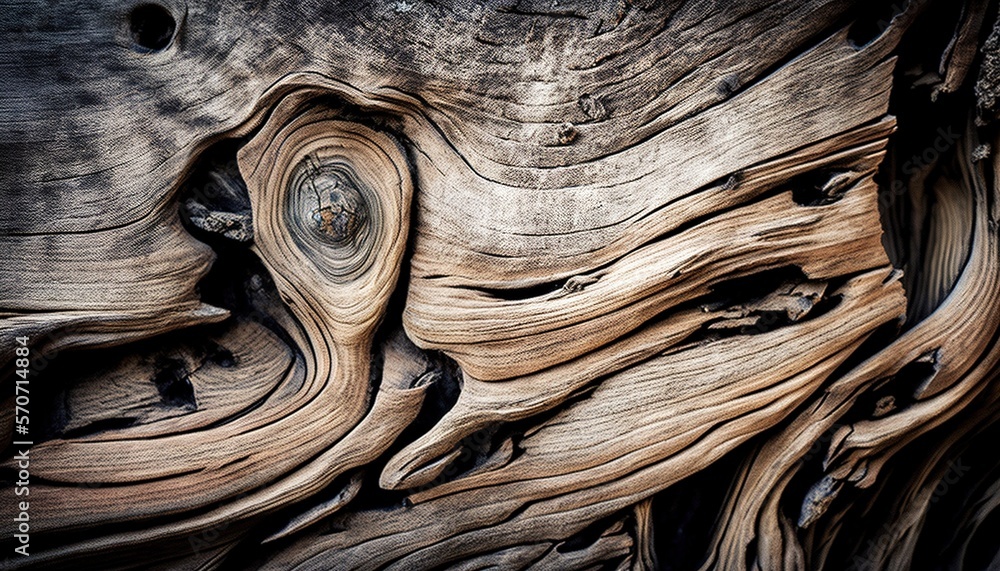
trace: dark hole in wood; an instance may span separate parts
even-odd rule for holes
[[[734,475],[740,474],[740,464],[755,445],[752,440],[728,454],[701,472],[689,476],[654,496],[652,515],[654,532],[653,542],[658,564],[657,571],[688,571],[702,566],[710,549],[713,531],[718,515],[724,508],[728,491],[734,484]],[[671,530],[666,533],[659,530]],[[750,569],[754,568],[751,561]]]
[[[178,359],[168,358],[157,363],[157,371],[151,380],[155,385],[161,397],[163,404],[169,406],[196,410],[197,406],[193,386],[190,381],[189,372],[183,362]]]
[[[874,417],[884,416],[896,410],[906,408],[917,402],[914,392],[935,377],[939,369],[936,359],[931,360],[929,355],[919,360],[913,361],[905,365],[894,375],[881,380],[875,384],[872,390],[860,396],[851,412],[850,420],[862,420]],[[891,411],[883,410],[891,397]]]
[[[821,169],[794,177],[787,185],[791,187],[793,201],[802,206],[823,206],[839,201],[854,184],[849,179],[837,178],[843,171]]]
[[[237,365],[237,359],[231,351],[213,342],[209,341],[208,344],[208,349],[207,360],[223,368],[231,368]]]
[[[884,0],[869,3],[859,10],[858,17],[848,31],[848,41],[856,48],[862,48],[875,40],[890,27],[893,18],[902,12],[901,5],[905,7],[906,3],[898,3]]]
[[[143,4],[134,8],[129,15],[130,34],[135,44],[143,51],[162,51],[172,42],[176,28],[176,21],[167,9],[157,4]]]
[[[625,513],[619,512],[596,521],[588,526],[580,532],[572,536],[566,540],[556,545],[555,550],[559,553],[570,553],[574,551],[580,551],[592,546],[619,520],[623,519]]]

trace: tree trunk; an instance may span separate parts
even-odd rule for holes
[[[258,6],[215,0],[145,4],[82,1],[0,7],[0,136],[0,363],[9,389],[0,414],[3,437],[2,568],[199,569],[1000,569],[1000,462],[995,443],[1000,434],[1000,157],[997,153],[1000,39],[997,4],[983,1],[831,2],[584,0],[273,2]]]

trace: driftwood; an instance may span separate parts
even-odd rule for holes
[[[30,441],[30,485],[21,472],[25,446],[11,443],[3,460],[3,568],[200,569],[1000,569],[1000,467],[995,444],[1000,428],[1000,225],[1000,164],[996,124],[1000,91],[1000,23],[995,2],[926,0],[881,5],[803,0],[784,2],[503,1],[499,2],[275,2],[258,6],[166,0],[161,4],[67,3],[2,7],[0,122],[0,360],[10,390],[0,413],[5,443]],[[20,513],[30,514],[30,533],[18,537]]]

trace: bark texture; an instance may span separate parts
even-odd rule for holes
[[[1000,432],[1000,164],[996,123],[1000,93],[1000,24],[996,2],[704,1],[577,0],[274,2],[258,5],[222,0],[159,0],[154,4],[78,1],[3,5],[0,26],[0,360],[10,391],[0,413],[4,445],[14,440],[17,347],[31,349],[31,556],[12,555],[17,446],[2,456],[5,568],[199,569],[983,569],[1000,567],[1000,461],[995,444]]]

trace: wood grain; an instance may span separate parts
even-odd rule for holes
[[[0,362],[12,388],[16,338],[28,336],[32,352],[31,557],[7,557],[3,568],[212,569],[825,569],[984,568],[1000,557],[987,532],[1000,504],[994,442],[1000,403],[998,209],[1000,180],[994,111],[1000,77],[996,2],[930,0],[889,6],[824,0],[701,1],[307,2],[164,1],[145,5],[83,1],[58,4],[2,6],[0,124]],[[12,442],[14,400],[6,399],[0,418]],[[9,448],[0,465],[11,485],[18,466]],[[2,513],[14,511],[16,497],[4,486]],[[4,514],[5,549],[15,529]]]

